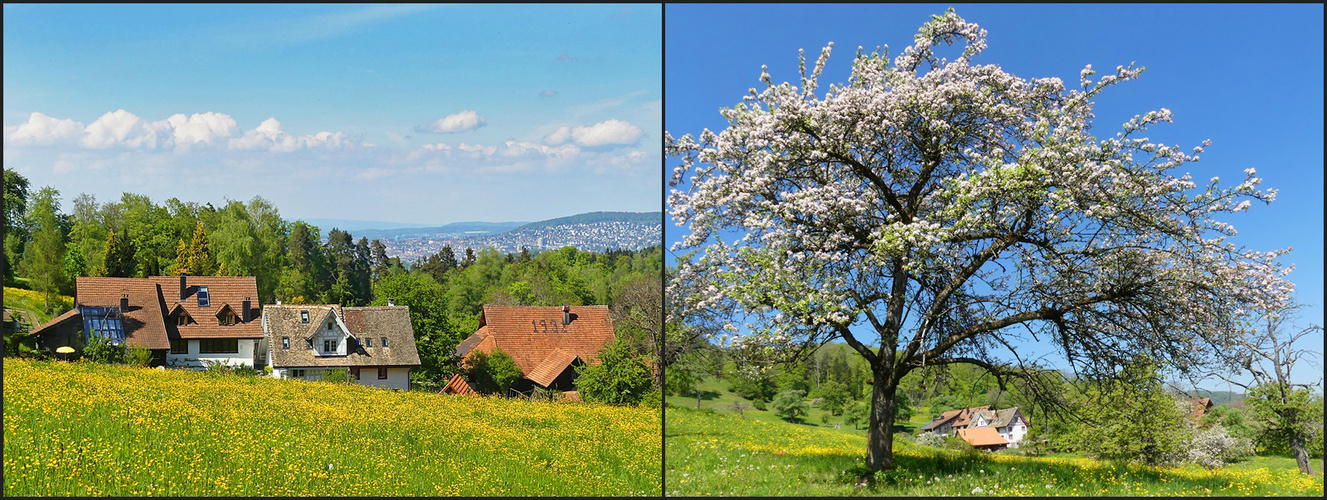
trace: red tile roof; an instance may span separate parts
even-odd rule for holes
[[[170,347],[167,327],[162,311],[161,302],[156,285],[148,279],[133,278],[83,277],[76,277],[75,312],[82,306],[112,306],[119,307],[122,295],[128,294],[129,308],[122,311],[127,345],[131,347],[142,347],[150,349],[166,349]]]
[[[543,387],[547,387],[569,366],[577,359],[576,355],[561,349],[554,349],[554,351],[541,362],[527,373],[526,377]]]
[[[981,427],[962,429],[957,430],[958,436],[973,446],[982,446],[1007,445],[1008,441],[1000,435],[994,427]]]
[[[471,388],[459,374],[455,374],[449,381],[440,391],[440,393],[467,395],[478,395],[478,393]]]
[[[597,353],[615,338],[614,330],[607,305],[570,306],[571,322],[563,326],[564,315],[561,307],[485,305],[481,313],[478,330],[458,346],[456,354],[463,357],[474,351],[489,352],[498,347],[511,356],[524,377],[539,382],[534,377],[551,382],[576,356],[589,365],[599,363]],[[546,372],[553,370],[551,379]]]
[[[165,321],[172,336],[187,339],[214,338],[228,338],[257,339],[263,337],[259,316],[260,306],[256,285],[256,278],[252,276],[186,276],[184,296],[181,300],[181,286],[180,276],[155,276],[146,279],[157,285],[166,315]],[[231,308],[239,319],[235,325],[221,326],[218,313],[225,307]],[[176,310],[178,304],[193,320],[188,324],[177,328],[175,319],[168,314]],[[197,295],[200,285],[208,288],[209,304],[206,308],[199,306]],[[244,321],[243,301],[246,297],[250,299],[248,321]]]

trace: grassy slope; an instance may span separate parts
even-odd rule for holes
[[[775,412],[771,405],[765,410],[757,410],[752,407],[751,402],[730,391],[726,382],[710,377],[703,380],[698,384],[702,395],[699,408],[727,414],[738,414],[729,406],[736,402],[742,402],[747,409],[741,412],[741,418],[771,422],[785,422]],[[827,429],[866,437],[865,422],[857,424],[862,429],[854,429],[852,425],[842,424],[842,416],[830,416],[827,424],[822,421],[822,417],[826,412],[817,407],[811,407],[808,415],[797,425]],[[931,421],[927,407],[914,407],[914,414],[908,422],[902,424],[909,433],[914,433],[922,426]],[[693,396],[667,396],[666,401],[672,405],[693,409],[697,408],[697,398]],[[836,424],[839,428],[833,429]]]
[[[5,286],[3,290],[4,295],[3,302],[4,307],[21,311],[24,321],[29,327],[34,328],[51,319],[52,315],[44,312],[44,299],[40,292]],[[66,296],[57,296],[57,300],[63,303],[63,310],[68,310],[72,305],[72,297]]]
[[[1267,467],[1251,468],[1234,466],[1211,472],[1194,466],[1164,469],[1113,465],[1080,458],[1028,458],[976,453],[966,454],[916,446],[899,438],[895,443],[897,470],[872,487],[857,487],[841,472],[864,464],[865,436],[841,431],[671,407],[667,407],[665,491],[669,495],[840,496],[859,495],[921,496],[962,495],[1151,496],[1155,495],[1316,496],[1323,494],[1322,477],[1309,478],[1297,473],[1292,463],[1265,461]]]
[[[660,480],[660,421],[658,411],[580,403],[548,403],[381,390],[357,386],[91,364],[4,359],[4,495],[223,495],[227,496],[566,495],[658,495]]]

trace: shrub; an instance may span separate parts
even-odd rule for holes
[[[809,407],[804,398],[805,392],[794,389],[781,392],[776,395],[772,404],[778,416],[788,421],[798,421],[809,413]]]
[[[767,409],[767,405],[765,401],[760,399],[752,400],[752,406],[757,410],[763,411]]]
[[[576,385],[583,399],[590,402],[599,402],[617,405],[639,405],[647,393],[654,390],[649,364],[640,356],[635,354],[630,344],[624,339],[616,339],[597,354],[601,362],[592,366],[586,365],[576,368],[579,375],[576,381]]]
[[[1221,425],[1214,425],[1208,428],[1196,432],[1187,450],[1188,461],[1209,468],[1216,468],[1254,454],[1253,446],[1250,440],[1231,435]]]
[[[919,445],[939,448],[943,446],[945,442],[945,436],[943,436],[934,432],[924,432],[916,437],[915,442]]]
[[[638,404],[639,407],[644,408],[653,408],[657,409],[662,407],[662,392],[657,388],[652,389],[643,396]]]
[[[127,354],[127,349],[123,343],[119,345],[113,345],[106,339],[97,335],[92,335],[90,340],[83,350],[83,356],[90,361],[101,363],[123,363]]]
[[[499,348],[495,348],[492,352],[472,351],[464,367],[467,381],[476,391],[487,394],[495,394],[505,395],[510,387],[520,375],[520,371],[510,356]]]
[[[262,367],[265,374],[270,375],[273,373],[273,369],[271,365],[266,365]]]
[[[341,383],[346,383],[350,381],[347,370],[334,368],[330,369],[324,370],[322,374],[321,380],[326,382]]]
[[[145,348],[137,347],[128,349],[126,358],[128,363],[132,366],[141,367],[145,367],[150,366],[153,358],[150,350]]]
[[[853,425],[854,429],[858,429],[858,423],[869,423],[869,406],[861,401],[856,401],[847,407],[844,413],[843,422],[846,424]]]

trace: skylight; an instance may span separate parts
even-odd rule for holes
[[[198,307],[210,307],[210,301],[209,294],[207,286],[199,286],[197,291]]]
[[[90,340],[93,335],[107,339],[111,345],[121,345],[124,341],[125,335],[118,307],[110,306],[81,306],[80,311],[83,321],[85,340]]]

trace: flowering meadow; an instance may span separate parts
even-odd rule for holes
[[[897,468],[892,472],[877,474],[877,484],[858,487],[855,475],[844,471],[865,469],[865,436],[802,425],[740,418],[734,415],[703,412],[669,406],[667,410],[665,493],[670,496],[714,495],[767,496],[847,496],[852,495],[935,496],[1322,496],[1323,478],[1302,476],[1292,465],[1285,468],[1234,468],[1210,470],[1195,466],[1168,468],[1122,465],[1081,458],[1024,457],[933,449],[897,438],[894,446]]]
[[[580,495],[659,495],[661,419],[657,410],[614,407],[585,403],[557,403],[392,391],[351,385],[80,363],[3,360],[4,495],[153,496],[209,496]]]

